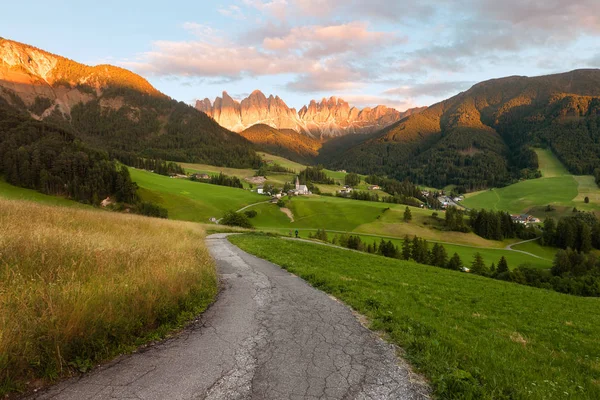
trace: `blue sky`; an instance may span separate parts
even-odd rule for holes
[[[87,64],[108,63],[123,66],[140,74],[169,96],[188,103],[206,97],[212,100],[224,90],[238,100],[256,89],[281,96],[290,106],[298,108],[312,100],[335,95],[359,106],[389,105],[400,109],[431,104],[467,89],[477,81],[512,75],[539,75],[584,68],[600,68],[600,1],[596,0],[452,0],[369,0],[234,0],[218,2],[198,1],[116,1],[90,2],[55,0],[51,2],[22,0],[3,3],[0,18],[0,36],[27,43]]]

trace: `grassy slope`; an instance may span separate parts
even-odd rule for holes
[[[38,378],[53,380],[70,373],[70,365],[79,370],[86,370],[99,361],[131,349],[143,340],[155,339],[204,310],[216,295],[217,281],[213,261],[204,246],[205,231],[198,224],[169,221],[115,213],[46,206],[23,201],[0,200],[0,321],[0,395],[11,390],[25,388],[25,382]]]
[[[247,205],[267,200],[266,197],[245,190],[215,185],[200,183],[182,179],[175,179],[144,171],[131,168],[130,170],[132,179],[141,187],[140,194],[143,199],[157,203],[168,209],[169,213],[169,218],[199,222],[206,222],[212,217],[220,218],[228,210],[237,210]]]
[[[0,178],[0,198],[16,200],[25,200],[32,201],[43,204],[79,208],[92,208],[92,207],[65,198],[54,196],[46,195],[31,189],[20,188],[9,184]]]
[[[305,279],[316,287],[334,295],[371,319],[373,329],[385,331],[389,339],[403,348],[409,361],[428,377],[440,398],[527,399],[593,399],[600,398],[600,341],[596,333],[600,322],[600,299],[569,296],[553,292],[381,257],[272,238],[243,235],[230,239],[245,250],[274,262]]]
[[[469,194],[463,203],[466,207],[479,209],[484,208],[489,209],[504,210],[514,213],[529,212],[534,215],[543,218],[547,216],[558,217],[567,213],[574,207],[580,210],[591,211],[600,211],[600,191],[591,176],[572,176],[554,155],[549,150],[537,149],[538,158],[543,178],[523,181],[507,187]],[[557,210],[553,213],[547,215],[544,210],[547,204],[555,205]],[[591,198],[590,204],[584,204],[585,195]]]
[[[404,235],[412,236],[416,235],[431,241],[457,243],[444,245],[449,255],[457,252],[465,264],[470,264],[475,253],[479,252],[487,264],[497,263],[501,256],[505,256],[511,268],[524,264],[539,268],[551,268],[552,258],[542,260],[523,254],[504,249],[507,242],[490,241],[471,233],[446,232],[436,229],[442,226],[440,220],[432,218],[430,210],[411,208],[413,219],[411,223],[403,223],[403,214],[406,206],[381,203],[358,201],[337,198],[336,197],[294,197],[288,205],[295,217],[294,223],[274,204],[262,204],[252,207],[258,214],[253,223],[260,229],[277,232],[285,235],[298,229],[300,236],[307,237],[310,232],[319,229],[327,229],[333,236],[335,230],[358,233],[364,241],[369,243],[382,237],[390,239],[397,245],[401,246]],[[390,210],[384,211],[389,206]]]

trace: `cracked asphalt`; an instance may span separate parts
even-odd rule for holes
[[[324,293],[313,288],[300,279],[275,265],[246,253],[229,243],[224,233],[207,237],[207,246],[216,261],[221,280],[222,290],[216,302],[193,324],[175,337],[128,356],[124,356],[81,377],[65,381],[29,398],[34,399],[89,400],[112,399],[427,399],[429,391],[421,378],[410,371],[406,363],[396,356],[396,349],[362,326],[350,309]]]

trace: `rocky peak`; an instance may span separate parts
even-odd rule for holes
[[[224,91],[222,100],[218,96],[212,107],[208,99],[196,102],[196,108],[212,116],[222,125],[231,130],[239,132],[251,126],[258,124],[265,124],[278,129],[292,129],[298,132],[317,137],[343,135],[349,133],[369,133],[382,128],[401,119],[401,113],[385,106],[378,106],[374,108],[357,109],[342,99],[334,96],[317,101],[312,100],[298,111],[290,107],[278,96],[271,95],[267,97],[259,90],[255,90],[246,98],[239,103],[232,99]]]

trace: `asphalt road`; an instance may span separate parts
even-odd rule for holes
[[[225,233],[209,236],[207,243],[211,253],[216,260],[222,283],[222,290],[217,300],[198,321],[173,338],[132,355],[122,357],[79,378],[68,380],[32,397],[32,399],[337,399],[426,399],[428,390],[397,356],[395,349],[364,327],[347,307],[273,264],[245,253],[228,242]]]

